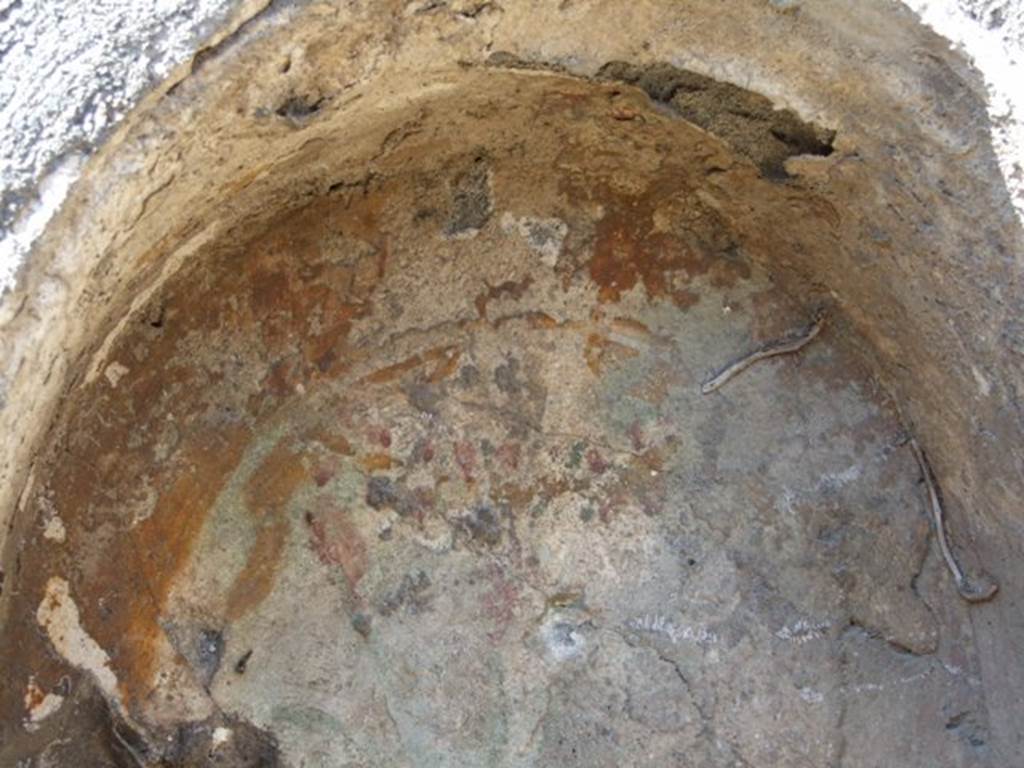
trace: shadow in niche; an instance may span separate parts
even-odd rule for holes
[[[201,721],[183,723],[172,730],[158,733],[142,733],[138,725],[131,723],[107,701],[87,675],[73,681],[66,676],[58,689],[68,696],[59,714],[45,720],[37,727],[7,742],[3,755],[11,766],[84,766],[100,768],[138,768],[142,766],[158,766],[162,768],[195,768],[214,766],[225,768],[274,768],[280,764],[278,744],[272,735],[239,718],[217,714]]]
[[[598,69],[595,80],[619,82],[642,89],[652,101],[665,107],[674,115],[683,118],[719,138],[755,164],[768,180],[781,181],[791,178],[785,167],[786,159],[802,155],[829,156],[834,152],[835,131],[803,120],[791,109],[777,109],[769,98],[750,90],[663,62],[636,64],[623,61],[610,61]],[[575,76],[559,64],[526,60],[505,51],[499,51],[488,57],[487,66],[509,69],[550,71],[571,77]]]
[[[783,165],[788,158],[800,155],[828,156],[832,154],[835,132],[805,121],[790,109],[777,109],[767,97],[748,90],[664,63],[637,65],[619,61],[606,63],[598,72],[598,79],[618,81],[640,88],[654,101],[667,106],[676,114],[717,136],[756,164],[766,178],[780,180],[790,178]]]

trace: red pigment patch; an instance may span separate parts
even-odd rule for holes
[[[610,465],[601,455],[596,448],[592,448],[587,451],[586,457],[589,469],[592,473],[600,475],[607,471]]]
[[[340,568],[350,588],[354,590],[365,573],[367,566],[367,553],[365,543],[357,529],[351,522],[347,510],[327,508],[326,501],[317,513],[307,513],[306,521],[310,528],[310,545],[322,563],[327,566]]]
[[[260,464],[246,483],[244,494],[246,508],[258,527],[256,539],[248,554],[244,567],[236,577],[227,599],[227,618],[236,620],[250,611],[265,599],[273,588],[289,531],[286,507],[292,496],[308,475],[300,455],[293,452],[287,441],[281,440]]]
[[[334,476],[334,472],[332,468],[321,465],[314,470],[313,479],[318,487],[322,487],[328,483]]]
[[[372,426],[367,428],[366,433],[367,439],[372,443],[378,444],[384,448],[390,448],[392,441],[391,435],[389,430],[381,426]]]
[[[521,446],[517,443],[504,443],[497,449],[497,455],[499,460],[504,468],[515,471],[519,468],[521,457]]]
[[[474,473],[477,463],[477,458],[476,449],[473,443],[469,441],[461,441],[454,444],[454,453],[456,462],[462,472],[465,483],[474,483]]]
[[[482,596],[481,605],[483,613],[494,624],[494,629],[488,633],[488,637],[492,643],[496,644],[501,641],[515,616],[516,605],[519,601],[519,593],[514,583],[510,582],[498,567],[492,565],[489,575],[492,588]]]

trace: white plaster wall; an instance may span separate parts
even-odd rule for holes
[[[1000,167],[1018,214],[1024,222],[1024,0],[905,0],[906,4],[919,14],[923,21],[960,48],[983,75],[989,90],[988,114],[992,124],[993,144],[1000,162]]]
[[[151,86],[165,78],[176,65],[188,59],[236,5],[236,0],[0,0],[0,294],[12,286],[17,267],[26,257],[30,246],[60,205],[86,157]]]

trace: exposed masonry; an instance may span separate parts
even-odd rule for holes
[[[963,605],[949,600],[908,453],[890,449],[901,428],[863,369],[840,354],[851,333],[841,324],[798,357],[752,369],[718,398],[699,398],[695,386],[722,354],[774,336],[806,312],[807,295],[759,271],[801,253],[842,252],[826,200],[803,195],[819,173],[850,174],[859,161],[842,146],[870,138],[844,126],[831,160],[790,157],[829,151],[829,133],[756,100],[721,69],[710,82],[674,66],[600,65],[621,55],[643,60],[638,48],[608,50],[582,70],[640,86],[466,68],[457,74],[476,86],[387,134],[361,184],[336,183],[355,174],[339,162],[297,195],[278,231],[242,227],[247,258],[224,260],[205,250],[164,287],[159,310],[134,313],[95,364],[96,377],[71,389],[63,412],[82,416],[53,430],[54,461],[35,465],[44,487],[25,492],[34,519],[17,531],[22,566],[7,573],[17,640],[0,644],[1,667],[17,669],[13,694],[0,697],[19,749],[66,736],[65,719],[78,715],[61,674],[75,679],[74,704],[102,681],[52,627],[73,627],[147,717],[123,724],[118,695],[97,696],[112,725],[91,729],[133,763],[204,764],[213,750],[237,749],[249,727],[264,758],[224,757],[221,764],[273,764],[277,737],[286,762],[348,764],[403,765],[394,749],[447,764],[508,764],[533,750],[539,764],[627,764],[639,742],[652,765],[671,764],[681,753],[704,765],[843,764],[845,755],[882,765],[906,732],[928,730],[915,759],[927,766],[962,747],[971,766],[1007,763],[984,752],[1003,713],[992,678],[977,682],[985,654]],[[285,136],[309,136],[351,117],[317,83],[258,100]],[[516,8],[432,3],[465,27]],[[387,171],[391,151],[405,173],[411,156],[432,159],[413,182]],[[879,208],[877,229],[908,246],[925,234],[888,227]],[[153,680],[181,696],[165,707],[145,693]],[[437,158],[437,137],[462,138],[450,162]],[[479,95],[497,105],[493,135],[472,126],[489,112]],[[776,232],[794,209],[805,219],[789,241]],[[702,68],[655,46],[649,60]],[[785,201],[755,223],[736,211]],[[513,155],[489,145],[498,134],[518,137]],[[847,230],[843,240],[868,250],[873,234]],[[1007,378],[985,367],[980,375],[998,395]],[[320,59],[313,71],[329,71],[350,52],[342,42],[339,59]],[[146,582],[152,602],[119,591]],[[832,197],[847,226],[857,207]],[[139,196],[168,214],[166,193]],[[231,133],[237,92],[222,100]],[[800,13],[800,2],[785,2],[775,21]],[[555,62],[564,54],[508,46]],[[942,484],[957,493],[946,453]],[[216,712],[189,715],[193,696]],[[502,83],[515,81],[515,99],[500,99]],[[287,420],[260,421],[287,403]],[[692,121],[727,140],[724,150]],[[878,309],[869,290],[855,303]],[[448,750],[465,760],[433,760]]]
[[[611,61],[600,67],[593,76],[596,81],[620,82],[641,89],[656,103],[718,137],[749,159],[769,178],[783,180],[788,177],[784,164],[788,158],[800,155],[829,156],[832,152],[835,132],[802,120],[793,110],[776,108],[768,98],[744,88],[662,62],[641,65],[623,61]],[[570,75],[559,63],[525,59],[504,51],[496,51],[487,60],[487,66],[509,69],[546,71]],[[632,120],[638,116],[626,109],[616,115],[617,120]]]
[[[179,0],[144,10],[128,0],[106,0],[85,5],[69,0],[48,3],[44,13],[22,0],[7,0],[0,9],[0,59],[4,74],[0,81],[0,295],[13,287],[16,271],[48,220],[56,213],[85,160],[142,95],[179,63],[187,60],[241,0]],[[908,0],[907,4],[939,31],[964,49],[984,75],[991,91],[990,118],[1000,166],[1018,211],[1024,213],[1024,123],[1018,87],[1024,43],[1024,9],[1013,0]],[[297,107],[302,120],[320,104],[296,101],[282,104],[278,110],[291,117]],[[491,3],[471,3],[467,12],[461,4],[452,11],[472,20]],[[796,1],[778,5],[786,10],[800,6]]]
[[[789,157],[800,155],[831,155],[835,132],[812,124],[799,118],[791,109],[776,109],[768,98],[745,89],[663,63],[640,66],[626,62],[617,61],[606,64],[597,73],[598,79],[618,81],[641,88],[655,102],[665,105],[675,113],[715,135],[747,157],[769,178],[784,179],[788,177],[784,164]]]
[[[886,462],[876,460],[895,425],[879,430],[868,401],[839,404],[809,382],[840,353],[825,336],[801,356],[742,377],[729,389],[760,393],[747,414],[723,408],[697,391],[702,371],[777,310],[772,285],[711,250],[683,269],[646,261],[647,226],[606,225],[623,214],[661,220],[688,199],[686,176],[620,197],[608,190],[589,207],[557,205],[558,183],[535,173],[519,192],[509,189],[517,167],[504,151],[490,151],[484,163],[474,143],[420,189],[382,170],[373,182],[334,191],[316,216],[291,215],[284,235],[314,238],[311,248],[238,261],[196,262],[135,314],[81,395],[83,406],[106,401],[94,427],[70,432],[69,442],[90,456],[106,453],[104,425],[121,423],[160,456],[180,456],[188,419],[166,416],[191,398],[217,436],[254,418],[246,404],[270,397],[309,407],[331,386],[357,407],[346,416],[329,397],[309,413],[324,428],[255,448],[197,536],[194,561],[169,592],[160,627],[193,674],[163,688],[209,699],[211,708],[245,715],[229,726],[212,714],[188,748],[232,749],[247,721],[278,737],[283,763],[312,758],[319,733],[352,727],[348,704],[367,710],[373,695],[320,692],[320,672],[383,692],[387,711],[370,709],[382,740],[357,746],[332,739],[338,765],[347,753],[412,746],[418,738],[452,739],[442,751],[470,756],[496,741],[489,730],[438,727],[424,736],[422,722],[502,720],[537,765],[574,763],[564,750],[590,748],[591,736],[572,730],[577,705],[608,729],[629,729],[635,737],[708,753],[707,765],[759,764],[770,749],[799,749],[757,714],[755,697],[738,718],[715,705],[732,697],[735,681],[784,680],[785,704],[818,717],[821,733],[840,738],[830,715],[855,685],[875,686],[877,677],[853,672],[844,694],[830,661],[831,627],[847,624],[847,603],[864,614],[866,640],[896,659],[902,646],[918,648],[931,620],[920,598],[904,591],[928,531],[914,529],[914,507],[892,501],[912,487],[912,475],[893,472],[884,519],[861,496],[877,486]],[[265,359],[260,322],[220,337],[220,316],[269,284],[290,290],[268,293],[258,315],[307,330],[306,342],[329,330],[332,306],[367,307],[354,366],[331,385],[332,360],[318,344],[307,348],[315,375]],[[169,483],[130,475],[120,496],[138,509],[118,505],[123,535],[98,547],[138,541],[186,508],[161,502],[176,475],[176,460],[162,461]],[[120,689],[157,671],[125,666],[132,652],[109,627],[125,619],[124,607],[90,624],[111,602],[68,574],[83,626],[109,659]],[[117,723],[103,731],[108,745],[164,759],[162,735],[179,716],[153,711],[158,722]],[[79,547],[89,503],[77,491],[30,500]],[[41,739],[67,715],[42,681],[16,712]],[[706,269],[726,269],[692,306],[650,302],[649,294]],[[727,503],[691,473],[690,441],[721,467],[720,488],[761,486],[753,497]],[[760,467],[781,433],[830,451],[805,473],[798,462]],[[263,603],[243,620],[219,612],[219,585],[239,567],[224,600],[247,594],[234,585],[268,584]],[[367,241],[337,235],[354,231],[388,194],[409,217],[385,220]],[[964,682],[898,670],[911,696],[936,680],[962,712]],[[806,423],[772,426],[783,375]],[[557,77],[561,96],[579,94],[602,109],[607,87]],[[592,285],[620,286],[648,267],[647,279],[618,302],[601,303]],[[176,384],[167,377],[186,372],[222,371],[225,388]],[[299,692],[311,705],[281,704],[262,714],[263,687]],[[694,202],[699,214],[684,232],[711,244],[716,218]],[[868,453],[852,462],[846,427],[827,430],[835,417],[852,421]],[[572,142],[539,142],[526,151],[545,168]],[[594,256],[612,248],[629,257],[590,277]],[[865,512],[852,519],[825,501],[841,492]],[[858,370],[842,367],[827,378],[836,393],[859,391],[844,379]],[[336,303],[323,293],[360,285],[377,299],[372,305],[344,292]],[[651,110],[644,117],[669,130],[705,134]],[[422,672],[414,683],[385,677],[400,662]],[[465,286],[455,307],[436,300],[450,284]],[[303,618],[260,628],[262,617],[281,618],[298,605]],[[843,568],[857,575],[837,594],[830,574]],[[871,540],[900,554],[873,562]],[[876,534],[890,529],[911,539],[890,545]],[[134,401],[151,377],[159,396]],[[731,423],[745,435],[738,444],[719,430]],[[705,422],[678,433],[681,413]],[[387,263],[366,242],[390,242]],[[826,765],[833,752],[818,744],[813,761]],[[757,310],[740,309],[740,297],[760,296]],[[604,709],[606,700],[623,700],[622,715]],[[60,542],[43,534],[41,545],[62,553]],[[200,495],[218,483],[196,475]],[[796,607],[810,592],[825,604]],[[743,161],[748,176],[778,192]],[[300,379],[267,380],[268,369]],[[122,705],[108,693],[103,706],[115,711]],[[516,765],[511,750],[493,764]],[[313,625],[328,612],[326,636]],[[195,471],[214,466],[203,452]],[[740,726],[757,717],[757,735]],[[275,337],[293,351],[292,334]],[[109,561],[136,563],[128,552]],[[773,540],[746,540],[745,530]],[[648,198],[664,213],[645,212]],[[537,89],[549,78],[526,78]],[[607,188],[597,174],[588,186]]]

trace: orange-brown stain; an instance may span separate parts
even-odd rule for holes
[[[322,425],[318,425],[316,428],[305,434],[303,439],[317,442],[332,452],[342,456],[352,456],[355,452],[350,442],[341,432],[329,429]]]
[[[565,478],[560,476],[556,477],[545,475],[539,479],[540,492],[540,496],[547,501],[554,499],[573,489],[571,483]]]
[[[23,699],[25,708],[30,713],[38,707],[45,699],[45,693],[36,683],[34,679],[30,679],[25,691]]]
[[[607,362],[635,357],[639,354],[635,349],[615,342],[600,334],[589,333],[584,348],[584,358],[589,369],[596,375],[600,375]]]
[[[447,345],[430,349],[413,355],[403,360],[380,369],[364,377],[363,382],[375,385],[389,383],[399,379],[407,373],[431,362],[437,362],[432,371],[426,378],[430,381],[436,383],[451,375],[457,367],[462,352],[457,346]]]
[[[159,498],[153,514],[125,535],[121,546],[113,548],[111,566],[120,565],[119,576],[142,589],[128,605],[129,611],[115,612],[103,622],[93,613],[87,627],[101,646],[111,650],[111,665],[119,681],[122,696],[129,702],[138,702],[150,692],[156,670],[157,639],[162,631],[159,621],[175,580],[187,563],[209,511],[239,461],[249,435],[243,427],[219,433],[199,435],[187,448],[182,467]]]
[[[504,483],[498,486],[497,494],[497,498],[508,503],[514,511],[526,511],[536,496],[536,491],[530,486],[523,486],[513,483]]]
[[[290,530],[287,509],[288,502],[301,485],[309,476],[301,455],[295,452],[287,439],[282,439],[263,460],[247,481],[243,492],[244,506],[258,527],[254,544],[250,548],[245,564],[235,579],[226,600],[226,617],[233,621],[245,615],[261,603],[272,590]]]
[[[417,368],[423,364],[423,357],[417,353],[397,363],[381,368],[365,377],[363,381],[369,384],[379,384],[388,383],[398,379],[406,373]]]
[[[560,322],[550,315],[542,311],[529,312],[528,319],[532,328],[545,330],[557,328]]]
[[[479,318],[487,320],[487,308],[490,301],[507,298],[518,301],[522,299],[528,289],[534,282],[532,276],[528,275],[519,281],[509,280],[494,286],[487,285],[487,290],[476,297],[474,302]]]
[[[571,323],[559,321],[546,312],[535,310],[529,310],[524,312],[496,318],[492,323],[494,328],[502,328],[506,323],[518,320],[525,321],[531,330],[550,330],[558,328],[566,328],[571,327]]]
[[[360,459],[360,464],[366,472],[386,471],[392,468],[394,462],[390,454],[378,452],[364,455]]]
[[[584,358],[591,371],[596,375],[601,374],[601,363],[607,340],[594,332],[588,335],[584,350]]]
[[[437,364],[428,376],[428,380],[432,383],[438,383],[452,376],[458,368],[462,353],[461,349],[456,346],[448,346],[440,349],[440,353],[437,359]]]
[[[574,197],[594,200],[602,206],[603,215],[595,224],[593,251],[588,264],[588,272],[598,289],[599,300],[604,303],[618,302],[622,296],[640,285],[651,299],[666,298],[683,310],[691,306],[700,298],[689,286],[695,277],[707,274],[713,283],[723,287],[750,276],[750,269],[744,260],[730,256],[735,249],[721,216],[691,192],[697,181],[684,169],[666,168],[661,176],[641,191],[618,189],[600,178],[583,185],[580,180],[566,180],[563,185],[565,191]],[[661,220],[678,222],[668,228]]]
[[[114,390],[102,376],[70,391],[45,461],[49,470],[29,501],[36,504],[42,492],[59,512],[67,530],[67,544],[58,548],[38,537],[24,537],[23,559],[28,565],[17,576],[17,603],[5,625],[0,667],[35,669],[41,685],[68,673],[36,626],[35,615],[49,575],[64,573],[73,585],[83,627],[109,655],[127,707],[135,707],[153,692],[159,654],[168,647],[161,627],[175,583],[187,568],[208,514],[238,466],[251,438],[284,404],[321,380],[344,373],[354,355],[344,344],[353,323],[372,309],[372,293],[387,269],[388,246],[377,224],[383,197],[374,191],[345,207],[337,198],[285,213],[237,243],[225,239],[188,264],[166,284],[152,305],[130,319],[109,357],[129,368]],[[227,614],[239,617],[269,594],[288,533],[284,507],[305,474],[299,457],[284,444],[275,449],[248,484],[243,496],[257,531],[243,570],[227,597]],[[1,712],[14,723],[24,690],[10,686],[0,693]],[[317,439],[331,452],[351,456],[352,448],[343,437],[326,430]],[[240,362],[263,367],[263,378],[235,377],[230,351],[238,351]],[[343,230],[351,236],[340,252],[323,249],[324,234]],[[155,267],[173,241],[169,240],[146,255]]]
[[[624,332],[639,337],[648,337],[652,336],[650,329],[647,325],[640,321],[633,318],[625,317],[615,317],[610,319],[611,325]]]

